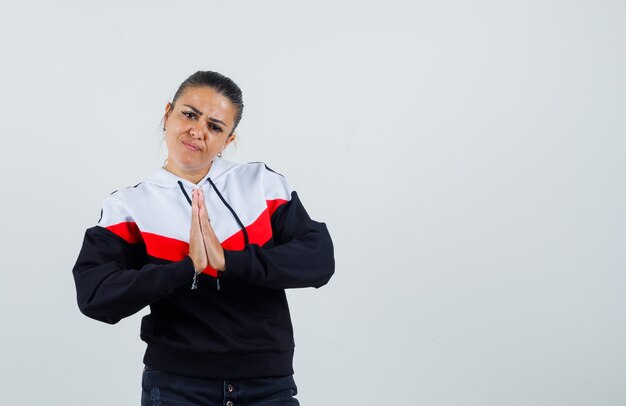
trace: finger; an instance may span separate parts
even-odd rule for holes
[[[204,217],[208,218],[208,222],[210,222],[210,217],[208,213],[208,210],[206,206],[206,202],[204,196],[202,188],[198,189],[198,195],[199,217],[201,226],[204,227],[204,223],[202,219],[203,217],[202,212],[204,212]]]
[[[202,228],[203,228],[201,219],[202,201],[200,193],[197,189],[195,192],[195,202],[192,202],[193,206],[192,212],[192,222],[193,226],[197,229],[202,238]],[[196,216],[193,216],[194,212]]]
[[[197,194],[196,190],[192,190],[192,227],[197,223],[199,218],[198,215],[198,201]]]
[[[199,200],[200,207],[205,206],[205,200],[204,193],[202,188],[199,188],[198,190],[199,196],[198,194]]]
[[[202,194],[201,189],[197,189],[196,192],[196,203],[197,207],[198,215],[199,216],[200,211],[204,205],[204,199]]]
[[[202,190],[201,188],[196,189],[197,213],[197,218],[196,222],[198,225],[202,240],[202,244],[204,249],[208,258],[208,252],[206,252],[206,240],[213,234],[212,231],[213,231],[209,223],[208,214],[207,212]]]
[[[211,224],[211,220],[207,210],[206,205],[201,203],[201,207],[199,209],[199,217],[201,228],[205,237],[210,237],[215,236]]]
[[[208,263],[216,270],[224,270],[224,252],[218,239],[214,232],[214,231],[209,220],[208,214],[205,206],[199,210],[200,222],[206,253]]]
[[[199,220],[199,207],[197,203],[198,199],[197,191],[193,191],[192,196],[193,197],[192,204],[192,213],[189,243],[189,254],[194,262],[194,266],[199,269],[206,267],[207,261],[206,250]]]
[[[206,206],[201,204],[201,206],[199,209],[199,222],[201,231],[205,245],[208,249],[209,246],[214,244],[217,239],[211,224],[210,216],[209,215]]]

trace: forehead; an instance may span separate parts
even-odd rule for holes
[[[208,116],[219,119],[225,122],[230,126],[233,126],[236,110],[236,108],[230,100],[210,87],[203,86],[201,87],[190,87],[184,90],[176,102],[176,108],[182,109],[187,105],[192,106]]]

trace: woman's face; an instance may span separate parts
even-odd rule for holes
[[[168,149],[168,169],[177,174],[184,174],[205,173],[215,156],[224,150],[235,137],[231,135],[237,110],[228,98],[216,92],[212,87],[188,87],[176,101],[174,106],[168,102],[166,106],[164,120],[166,144]]]

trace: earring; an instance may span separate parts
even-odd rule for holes
[[[166,127],[164,125],[163,130],[164,131],[166,131]]]
[[[216,155],[220,158],[222,157],[222,152],[221,152]]]

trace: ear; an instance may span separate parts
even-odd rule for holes
[[[172,110],[172,106],[171,102],[167,102],[165,107],[164,118],[164,127],[167,127],[167,121]]]
[[[224,148],[225,150],[228,146],[228,145],[236,139],[237,135],[236,133],[231,133],[233,134],[229,135],[225,143]]]

